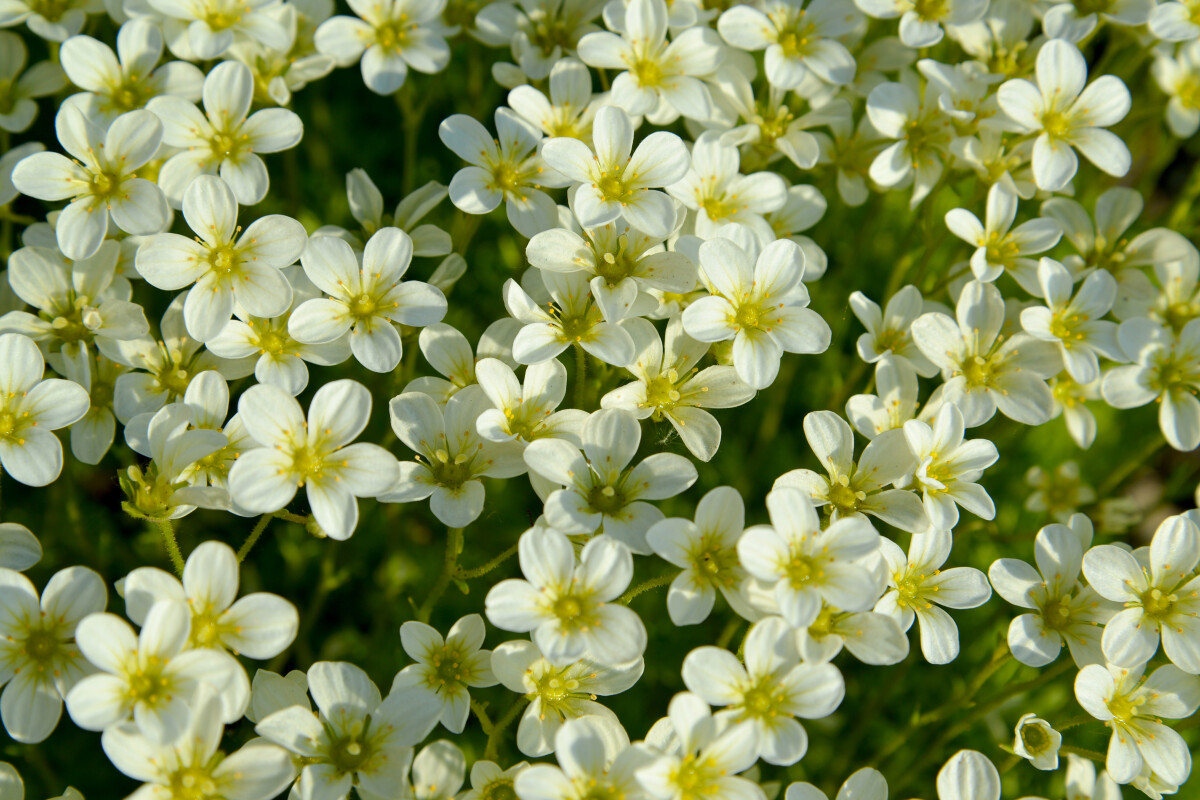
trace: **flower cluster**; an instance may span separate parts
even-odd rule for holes
[[[770,800],[884,800],[911,787],[942,800],[1000,800],[1002,772],[1041,795],[1111,800],[1132,789],[1157,800],[1187,784],[1196,740],[1181,724],[1200,710],[1200,510],[1138,507],[1125,490],[1144,465],[1184,464],[1158,487],[1170,502],[1196,485],[1200,426],[1200,251],[1193,242],[1200,170],[1178,181],[1200,122],[1200,4],[1191,0],[756,0],[734,5],[696,0],[350,0],[347,15],[326,0],[2,0],[0,30],[0,475],[9,486],[63,488],[77,537],[90,537],[74,488],[103,475],[134,528],[148,527],[177,574],[141,563],[155,552],[141,540],[85,546],[90,566],[63,566],[59,531],[42,531],[53,572],[40,590],[23,574],[43,557],[40,538],[16,521],[0,525],[0,722],[13,741],[32,747],[56,734],[63,710],[145,798],[515,800]],[[368,172],[354,168],[336,199],[357,228],[280,198],[300,191],[298,160],[328,109],[317,82],[357,65],[369,103],[394,94],[404,117],[405,196],[391,215]],[[411,602],[388,595],[404,625],[346,640],[313,632],[341,578],[332,560],[386,536],[389,553],[438,537],[434,571]],[[506,90],[500,107],[458,106],[422,138],[419,126],[440,81],[461,73],[471,103],[487,81]],[[1100,452],[1101,491],[1085,485],[1076,461],[1032,466],[1024,511],[1002,478],[1011,464],[1073,450]],[[962,669],[938,697],[902,698],[890,683],[955,662]],[[255,547],[275,519],[292,524],[279,571]],[[243,546],[179,535],[246,526]],[[888,263],[847,258],[867,238],[882,238]],[[418,147],[447,173],[417,188]],[[1121,449],[1123,434],[1150,430],[1145,457]],[[330,552],[312,583],[297,552]],[[869,734],[882,718],[903,729],[889,742]],[[37,525],[9,491],[4,515]],[[483,224],[496,225],[496,247],[471,240]],[[23,779],[3,763],[1,795]],[[773,445],[779,436],[808,445],[799,455]],[[843,736],[838,758],[819,740]]]

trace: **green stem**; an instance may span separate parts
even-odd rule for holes
[[[519,714],[530,701],[530,697],[526,695],[519,698],[507,709],[503,717],[495,722],[488,737],[483,756],[485,760],[496,760],[500,736],[505,729]]]
[[[619,598],[616,602],[627,605],[640,594],[668,584],[673,581],[680,572],[677,571],[649,579],[638,585],[630,589]]]
[[[586,367],[587,355],[580,344],[576,343],[574,346],[576,359],[576,364],[574,394],[574,407],[583,410],[586,394]]]
[[[471,709],[475,714],[485,734],[489,736],[494,729],[494,724],[487,713],[486,708],[483,704],[473,698],[470,702]]]
[[[261,516],[247,538],[237,552],[237,559],[239,563],[243,562],[250,551],[264,532],[273,515],[268,513]]]
[[[1123,482],[1163,447],[1165,443],[1161,435],[1156,432],[1151,441],[1139,454],[1131,458],[1123,459],[1120,468],[1111,473],[1107,479],[1102,483],[1097,492],[1097,497],[1102,498],[1110,497],[1120,486]]]
[[[1062,746],[1059,752],[1062,754],[1072,754],[1093,760],[1101,764],[1105,764],[1107,760],[1107,756],[1103,753],[1084,748],[1073,746]]]
[[[735,616],[727,622],[716,643],[716,647],[723,649],[727,649],[733,638],[736,634],[742,623],[742,618]]]
[[[455,577],[465,580],[480,577],[492,571],[505,561],[518,553],[518,545],[513,545],[499,555],[480,566],[470,569],[459,569]]]
[[[174,568],[178,575],[182,576],[185,564],[183,557],[176,538],[173,522],[168,519],[156,520],[156,522]]]
[[[429,594],[417,613],[417,619],[422,622],[428,623],[433,609],[437,602],[441,598],[457,570],[457,561],[463,545],[463,528],[449,528],[448,533],[443,568]]]

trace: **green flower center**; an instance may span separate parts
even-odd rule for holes
[[[434,690],[454,690],[464,685],[464,680],[467,676],[467,670],[463,667],[464,657],[463,653],[453,646],[446,645],[433,653],[429,659],[429,664],[432,668],[427,677],[427,684]]]
[[[55,632],[44,627],[39,627],[31,630],[28,636],[25,640],[23,649],[26,656],[40,665],[45,665],[52,661],[59,655],[62,643],[58,636]]]
[[[501,777],[486,784],[479,792],[480,800],[517,800],[517,796],[514,789],[514,783],[512,779]]]
[[[210,148],[215,157],[219,160],[232,159],[236,158],[241,148],[241,143],[237,137],[230,133],[219,133],[210,138]]]
[[[1176,594],[1166,592],[1156,587],[1152,587],[1141,595],[1141,603],[1146,617],[1157,623],[1164,623],[1171,615],[1178,598]]]
[[[376,28],[376,43],[385,50],[390,50],[398,53],[403,50],[408,43],[409,33],[409,27],[406,23],[407,16],[402,14],[398,20],[385,23]]]
[[[739,306],[736,312],[734,320],[736,325],[742,328],[755,329],[759,327],[761,319],[761,310],[757,304],[749,303]]]
[[[588,503],[595,511],[611,517],[625,507],[626,501],[624,494],[612,486],[605,485],[592,487],[588,493]]]
[[[177,800],[217,800],[223,796],[219,791],[217,784],[206,767],[191,766],[182,768],[171,774],[169,781],[171,796]]]
[[[100,198],[107,198],[113,195],[120,186],[120,177],[112,172],[101,172],[99,173],[94,173],[91,180],[92,188],[92,194]]]
[[[473,472],[471,466],[471,458],[465,454],[459,454],[452,459],[446,451],[438,450],[434,455],[434,460],[430,462],[429,467],[439,485],[452,489],[458,489],[465,483],[473,478]]]
[[[624,167],[616,167],[601,174],[596,182],[596,186],[604,200],[625,204],[633,198],[633,188],[624,179]]]
[[[1035,755],[1049,748],[1052,740],[1041,725],[1028,724],[1021,727],[1021,738],[1024,745],[1028,752]]]
[[[150,657],[146,668],[139,671],[129,676],[127,693],[130,703],[143,703],[151,707],[155,707],[164,702],[168,702],[173,699],[170,690],[170,679],[163,674],[161,661],[156,657]]]
[[[784,566],[784,570],[786,578],[794,589],[800,589],[815,579],[819,578],[823,575],[823,571],[815,560],[804,554],[794,553]]]

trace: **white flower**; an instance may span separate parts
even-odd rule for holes
[[[816,507],[829,506],[832,520],[870,515],[903,530],[920,533],[929,525],[920,500],[911,490],[883,488],[911,473],[917,465],[904,434],[896,430],[885,432],[875,437],[865,448],[859,461],[855,464],[853,433],[848,423],[833,411],[815,411],[804,416],[803,427],[808,444],[826,471],[825,477],[808,469],[791,470],[776,479],[774,487],[791,486],[809,495]]]
[[[466,114],[455,114],[442,121],[438,130],[442,143],[470,165],[455,174],[449,185],[450,198],[456,207],[469,214],[488,214],[504,202],[510,224],[523,236],[530,237],[555,226],[558,221],[557,204],[542,188],[563,186],[569,183],[546,167],[535,150],[543,135],[534,126],[516,115],[511,109],[501,107],[495,114],[497,137],[493,138],[481,123]]]
[[[944,764],[937,776],[936,783],[939,800],[1000,800],[1001,794],[1000,774],[988,758],[978,751],[970,750],[960,750]],[[1038,800],[1035,798],[1027,798],[1024,800]]]
[[[744,530],[745,507],[741,496],[733,487],[723,486],[707,492],[696,506],[694,521],[680,518],[668,518],[655,523],[646,534],[647,541],[656,554],[682,570],[672,581],[668,592],[667,607],[672,623],[678,626],[698,624],[708,618],[713,608],[718,590],[731,604],[739,602],[739,589],[747,574],[738,561],[737,544]]]
[[[577,409],[556,410],[564,399],[567,382],[566,368],[555,358],[527,366],[522,384],[511,367],[496,358],[484,358],[476,363],[477,382],[494,407],[483,411],[477,420],[476,427],[480,436],[492,442],[516,441],[524,445],[541,438],[560,438],[578,446],[580,433],[588,417],[587,412]]]
[[[67,83],[62,68],[50,60],[38,62],[22,74],[28,58],[28,51],[21,36],[3,30],[0,34],[0,50],[5,54],[0,64],[0,80],[3,84],[0,94],[3,103],[0,115],[0,128],[7,133],[22,133],[31,126],[38,113],[37,98],[58,93]]]
[[[105,9],[101,0],[67,0],[60,5],[56,4],[47,6],[34,0],[16,0],[5,5],[3,20],[0,24],[7,28],[24,22],[30,31],[46,41],[61,42],[78,33],[83,27],[89,14],[103,13]]]
[[[1097,776],[1095,764],[1091,760],[1071,753],[1067,755],[1067,765],[1065,783],[1066,795],[1069,800],[1121,800],[1120,788],[1105,770]]]
[[[1102,597],[1125,606],[1106,625],[1102,641],[1104,656],[1114,665],[1132,668],[1147,663],[1158,650],[1160,634],[1165,655],[1181,669],[1192,674],[1200,674],[1200,579],[1193,576],[1200,559],[1200,532],[1193,521],[1184,516],[1172,516],[1162,522],[1154,534],[1147,559],[1140,560],[1127,550],[1115,545],[1099,545],[1088,551],[1083,560],[1083,570],[1090,584]]]
[[[303,705],[293,705],[272,713],[258,722],[254,732],[300,757],[304,764],[294,791],[301,797],[338,798],[346,796],[353,785],[381,797],[396,797],[407,782],[407,774],[413,757],[412,746],[420,742],[435,727],[442,708],[435,697],[394,686],[385,699],[364,671],[351,663],[320,661],[311,666],[307,674],[309,688],[319,710],[319,716]]]
[[[204,61],[218,58],[224,54],[237,42],[251,40],[273,49],[288,48],[288,33],[272,11],[279,7],[271,0],[251,0],[243,3],[232,0],[148,0],[149,9],[164,17],[164,32],[169,46],[175,55],[188,61]]]
[[[172,600],[186,604],[191,614],[189,645],[193,647],[222,649],[258,660],[271,659],[287,649],[295,638],[299,621],[295,606],[280,596],[264,592],[256,592],[236,600],[239,584],[239,564],[233,549],[222,542],[208,541],[199,545],[189,554],[180,580],[161,570],[151,567],[137,568],[124,578],[122,589],[127,614],[134,623],[143,624],[155,603],[161,600]]]
[[[560,273],[546,270],[541,272],[541,278],[553,304],[544,310],[515,280],[509,279],[503,287],[503,301],[510,315],[523,324],[512,344],[513,357],[518,363],[533,364],[557,356],[569,346],[575,345],[604,362],[616,366],[627,366],[635,357],[634,342],[620,323],[607,321],[599,304],[593,300],[586,271]]]
[[[101,741],[102,747],[116,768],[133,779],[146,782],[141,792],[149,796],[162,796],[163,792],[176,792],[181,787],[211,796],[236,797],[242,800],[269,800],[285,789],[294,779],[296,769],[288,752],[279,746],[259,740],[252,741],[227,756],[218,750],[224,730],[220,700],[215,691],[206,685],[195,697],[186,729],[177,742],[161,743],[145,737],[134,724],[126,723],[105,729]]]
[[[184,304],[184,321],[190,336],[203,343],[217,337],[229,322],[236,305],[252,316],[272,318],[286,311],[292,300],[291,286],[280,270],[296,262],[308,239],[302,224],[284,215],[268,215],[255,220],[243,233],[237,223],[238,205],[233,192],[222,179],[209,175],[199,175],[187,186],[182,203],[184,217],[197,236],[196,240],[172,233],[163,233],[143,240],[137,250],[136,269],[149,283],[163,290],[176,290],[191,286]]]
[[[228,509],[230,504],[229,495],[223,487],[207,486],[194,469],[197,462],[220,451],[228,445],[228,440],[220,431],[207,429],[190,429],[195,419],[193,408],[179,401],[163,407],[145,421],[144,438],[133,420],[125,427],[126,439],[134,450],[153,459],[147,467],[130,466],[120,477],[122,487],[129,499],[129,506],[140,515],[153,520],[176,519],[191,513],[195,508]]]
[[[554,62],[549,74],[548,94],[528,84],[517,86],[508,93],[507,103],[521,118],[534,125],[546,136],[571,136],[586,141],[590,139],[593,119],[600,105],[599,99],[593,101],[591,73],[587,67],[574,58],[562,58]]]
[[[1196,0],[1169,0],[1158,4],[1150,13],[1148,20],[1148,26],[1151,33],[1159,39],[1167,41],[1190,41],[1200,37],[1200,25],[1195,18],[1197,7]]]
[[[1094,217],[1077,201],[1068,197],[1053,197],[1042,203],[1041,214],[1058,220],[1064,231],[1065,240],[1077,252],[1060,259],[1077,280],[1093,268],[1105,268],[1116,276],[1122,288],[1114,307],[1117,318],[1122,320],[1148,314],[1133,311],[1143,292],[1133,290],[1130,279],[1136,275],[1145,281],[1145,274],[1131,267],[1153,265],[1157,274],[1173,265],[1186,271],[1195,261],[1195,247],[1183,236],[1166,228],[1155,228],[1131,237],[1127,232],[1144,210],[1144,200],[1139,192],[1131,188],[1118,186],[1107,190],[1098,197],[1094,206]]]
[[[696,365],[709,350],[710,345],[693,339],[684,332],[681,316],[676,315],[667,322],[665,344],[653,325],[643,320],[631,321],[626,327],[635,342],[637,357],[627,368],[637,380],[614,389],[601,398],[601,408],[622,408],[632,412],[640,419],[668,420],[692,455],[707,462],[715,455],[721,441],[721,428],[715,417],[706,408],[728,408],[746,404],[754,395],[754,391],[738,378],[735,367],[717,364],[698,370]]]
[[[83,102],[85,112],[110,117],[144,107],[151,98],[162,95],[177,95],[191,103],[200,99],[204,75],[195,65],[182,61],[174,61],[158,66],[163,50],[163,34],[149,19],[131,19],[123,24],[118,32],[116,53],[105,43],[90,36],[76,36],[64,42],[60,54],[61,65],[72,83],[85,91],[73,98]]]
[[[917,465],[912,482],[922,493],[925,510],[931,525],[940,530],[950,530],[959,522],[959,506],[989,521],[995,516],[995,506],[987,491],[976,482],[986,469],[998,460],[999,454],[994,444],[986,439],[964,440],[963,418],[956,406],[947,403],[939,410],[931,425],[919,420],[904,422],[904,434]]]
[[[887,800],[888,792],[886,780],[881,773],[867,766],[848,777],[839,790],[835,800]],[[828,796],[809,782],[795,782],[788,785],[785,794],[785,800],[828,800]]]
[[[581,225],[587,228],[601,226],[622,216],[630,225],[650,236],[664,238],[671,233],[676,214],[672,200],[658,189],[672,184],[685,177],[691,158],[681,139],[675,134],[663,131],[651,133],[633,150],[634,127],[628,114],[619,108],[607,106],[597,112],[593,128],[594,150],[580,140],[568,137],[549,138],[542,146],[541,155],[548,165],[579,185],[574,195],[573,207]]]
[[[416,621],[405,622],[400,630],[404,651],[418,663],[403,668],[396,677],[394,686],[408,687],[434,695],[442,706],[440,722],[451,733],[462,733],[470,711],[469,688],[481,688],[495,685],[497,681],[491,670],[491,651],[480,649],[486,632],[483,620],[477,613],[458,619],[444,637],[429,625]]]
[[[309,381],[308,363],[324,366],[342,363],[351,356],[350,337],[345,336],[323,344],[303,344],[292,338],[288,330],[291,313],[303,302],[322,296],[300,267],[294,266],[281,270],[291,286],[292,306],[279,315],[271,317],[256,316],[234,305],[235,318],[225,325],[220,334],[205,344],[213,354],[230,359],[256,358],[254,372],[257,382],[276,386],[295,396],[304,390]]]
[[[922,313],[924,300],[919,289],[907,284],[888,299],[885,309],[881,310],[878,304],[859,291],[852,293],[849,299],[851,309],[867,331],[858,338],[856,345],[859,357],[868,363],[878,363],[886,357],[905,360],[923,377],[932,377],[939,369],[923,355],[913,340],[911,333],[912,322]]]
[[[205,78],[202,92],[204,113],[183,97],[165,96],[152,99],[146,107],[162,121],[162,143],[182,150],[165,161],[157,181],[173,205],[179,208],[188,185],[198,174],[218,175],[227,183],[238,203],[247,207],[263,200],[270,185],[267,169],[259,154],[278,152],[296,146],[303,134],[303,123],[293,111],[280,108],[262,109],[248,116],[254,92],[254,80],[250,69],[238,62],[226,61],[213,68]]]
[[[740,154],[735,146],[725,143],[723,135],[717,131],[708,131],[698,137],[692,149],[691,167],[681,180],[667,187],[668,193],[682,204],[696,212],[695,223],[696,234],[705,239],[714,236],[719,228],[727,224],[745,225],[765,246],[777,237],[763,215],[781,209],[787,200],[787,185],[777,173],[764,171],[745,176],[739,172]]]
[[[1117,324],[1102,318],[1110,311],[1117,294],[1117,282],[1107,270],[1099,269],[1088,274],[1072,298],[1073,283],[1072,276],[1062,264],[1050,258],[1041,258],[1038,268],[1038,278],[1046,306],[1027,307],[1021,311],[1021,323],[1026,332],[1043,341],[1058,343],[1065,368],[1072,379],[1081,384],[1092,383],[1100,378],[1099,356],[1121,362],[1125,355],[1117,342]]]
[[[687,458],[671,453],[656,453],[630,467],[642,438],[640,424],[632,412],[614,408],[595,411],[583,426],[581,434],[582,450],[561,439],[541,439],[529,445],[524,451],[524,459],[530,470],[562,489],[555,489],[545,500],[545,515],[550,526],[569,534],[592,533],[603,526],[603,532],[627,545],[636,553],[647,554],[646,531],[663,517],[662,512],[646,501],[664,499],[681,493],[696,481],[698,472]]]
[[[900,17],[899,33],[902,43],[911,48],[924,48],[937,44],[945,36],[941,25],[962,26],[980,19],[987,12],[988,0],[946,0],[934,3],[926,3],[919,0],[854,0],[856,6],[869,16],[884,19]]]
[[[611,322],[646,313],[648,303],[653,302],[649,290],[682,294],[690,292],[696,285],[696,268],[684,253],[664,250],[663,237],[651,237],[619,220],[597,227],[584,229],[582,236],[570,229],[553,228],[533,236],[526,249],[526,255],[531,265],[545,271],[560,273],[584,273],[591,276],[588,280],[592,295],[605,319]]]
[[[910,647],[907,635],[896,619],[885,614],[872,611],[860,612],[844,612],[826,603],[812,625],[796,631],[796,644],[801,660],[810,663],[822,663],[832,661],[844,648],[863,663],[873,665],[889,665],[899,663],[907,657]]]
[[[1200,387],[1200,317],[1191,320],[1176,334],[1147,317],[1124,321],[1118,330],[1118,341],[1125,354],[1134,363],[1106,370],[1100,392],[1107,403],[1118,409],[1139,407],[1156,400],[1159,404],[1158,417],[1160,429],[1170,445],[1177,450],[1188,452],[1200,446],[1200,400],[1195,396]]]
[[[473,763],[470,772],[471,789],[459,795],[462,800],[490,800],[507,797],[509,791],[514,791],[515,780],[529,768],[529,764],[523,760],[505,769],[491,761],[480,759]],[[610,724],[619,727],[615,722]]]
[[[876,363],[875,375],[876,394],[853,395],[846,403],[846,415],[856,430],[866,438],[873,439],[884,432],[902,427],[904,423],[917,416],[919,386],[917,372],[907,359],[886,355]]]
[[[521,457],[523,445],[515,441],[494,442],[481,436],[478,431],[479,419],[492,405],[480,386],[471,385],[449,397],[442,409],[431,396],[420,392],[406,392],[392,399],[388,406],[392,429],[401,442],[417,453],[416,460],[400,462],[397,480],[378,498],[383,502],[413,502],[430,498],[430,509],[437,518],[449,527],[464,527],[478,518],[484,509],[485,491],[481,477],[509,478],[522,474],[527,470]]]
[[[442,739],[425,746],[418,752],[413,760],[411,770],[411,788],[413,800],[453,800],[460,792],[465,776],[465,757],[457,745],[450,741]]]
[[[445,38],[456,30],[442,25],[440,19],[446,4],[445,0],[383,0],[369,3],[362,0],[357,0],[350,6],[360,19],[342,15],[324,21],[317,30],[315,41],[318,51],[334,58],[339,67],[348,67],[361,59],[361,71],[364,82],[371,91],[381,95],[391,95],[405,83],[409,68],[429,75],[445,69],[451,55]]]
[[[995,285],[975,280],[967,283],[958,299],[955,319],[941,312],[928,312],[913,322],[912,337],[926,357],[941,368],[945,383],[939,390],[941,401],[957,405],[967,427],[975,427],[991,419],[997,408],[1012,420],[1030,425],[1040,425],[1050,419],[1053,399],[1045,380],[1061,371],[1061,359],[1054,344],[1040,341],[1023,332],[1008,337],[1001,335],[1005,314],[1004,300]]]
[[[924,99],[920,99],[912,87],[899,82],[886,82],[872,89],[867,100],[867,118],[878,134],[896,141],[878,153],[870,163],[869,177],[884,188],[898,187],[912,180],[913,188],[910,204],[913,208],[924,200],[941,177],[944,168],[943,160],[949,153],[949,146],[954,134],[953,119],[943,111],[938,101],[939,91],[935,85],[927,84]],[[887,4],[893,0],[878,0]]]
[[[806,4],[804,0],[767,0],[762,10],[749,6],[736,6],[724,12],[718,20],[717,28],[721,35],[730,45],[752,52],[765,49],[765,74],[770,85],[778,89],[789,90],[800,88],[810,72],[824,81],[837,85],[847,84],[854,78],[856,67],[854,57],[838,38],[851,32],[862,18],[837,0],[813,0]]]
[[[819,314],[808,308],[809,294],[801,281],[805,267],[805,257],[800,247],[790,240],[776,241],[765,247],[752,264],[752,256],[730,239],[718,237],[704,242],[699,249],[701,274],[711,296],[692,302],[683,312],[684,329],[692,337],[707,343],[733,339],[733,362],[740,379],[756,390],[771,386],[776,376],[783,353],[822,353],[828,348],[831,337],[830,327]]]
[[[93,256],[77,261],[67,261],[56,248],[24,247],[9,255],[8,263],[8,285],[21,300],[36,308],[36,314],[18,310],[11,311],[0,317],[0,331],[25,334],[79,370],[94,352],[91,348],[97,339],[115,341],[133,339],[147,335],[149,328],[143,309],[130,300],[130,283],[114,274],[120,249],[116,242],[106,241]]]
[[[406,232],[414,242],[414,256],[444,256],[452,251],[451,235],[434,224],[419,224],[448,194],[447,187],[433,180],[407,195],[397,204],[394,213],[385,215],[383,195],[365,171],[357,167],[346,174],[347,197],[352,216],[361,226],[361,232],[353,232],[331,225],[320,227],[314,235],[333,235],[348,241],[357,253],[361,252],[363,241],[384,227],[397,227]]]
[[[1159,86],[1170,98],[1165,109],[1165,120],[1172,133],[1177,137],[1184,139],[1191,137],[1200,127],[1200,99],[1193,88],[1200,84],[1200,47],[1194,39],[1179,48],[1178,53],[1161,52],[1156,54],[1152,72]],[[1178,5],[1173,2],[1165,5]]]
[[[627,588],[633,573],[632,554],[625,545],[607,536],[596,537],[585,546],[577,563],[574,548],[565,535],[551,528],[532,528],[523,534],[519,543],[519,559],[525,580],[509,579],[492,586],[485,601],[488,618],[499,628],[519,632],[532,632],[532,640],[553,666],[564,667],[584,657],[603,665],[618,666],[639,660],[646,647],[646,631],[635,611],[614,602]]]
[[[829,663],[799,663],[792,628],[781,617],[770,617],[751,626],[744,643],[745,666],[728,650],[710,646],[700,647],[690,652],[683,662],[682,675],[686,687],[712,706],[723,707],[716,715],[718,727],[725,723],[751,729],[757,742],[757,755],[767,763],[788,766],[802,759],[808,748],[808,735],[795,717],[818,719],[829,716],[840,705],[845,693],[844,679],[838,669]]]
[[[1039,50],[1037,60],[1037,85],[1025,79],[1011,79],[998,88],[998,99],[1002,109],[1022,133],[1038,134],[1032,154],[1033,174],[1039,188],[1045,191],[1060,191],[1072,180],[1077,169],[1076,149],[1101,170],[1116,177],[1126,175],[1131,163],[1130,151],[1121,139],[1105,129],[1123,119],[1132,105],[1129,90],[1119,78],[1109,75],[1102,76],[1086,87],[1087,64],[1077,47],[1063,39],[1051,39]]]
[[[1168,664],[1158,668],[1147,678],[1143,679],[1144,664],[1130,670],[1114,666],[1090,665],[1080,671],[1075,680],[1075,696],[1086,711],[1112,729],[1106,763],[1109,776],[1120,784],[1133,782],[1146,767],[1166,781],[1178,786],[1186,781],[1191,771],[1192,759],[1189,749],[1180,734],[1160,722],[1159,718],[1180,719],[1191,717],[1200,705],[1200,678],[1185,673],[1176,666]]]
[[[1058,770],[1059,760],[1059,749],[1062,743],[1062,735],[1052,727],[1050,723],[1033,713],[1025,713],[1016,724],[1013,748],[1015,754],[1030,761],[1035,768],[1046,771]]]
[[[512,341],[522,326],[519,321],[509,318],[502,318],[488,326],[479,340],[477,353],[463,334],[450,325],[439,323],[423,328],[418,337],[418,343],[427,363],[443,377],[425,376],[416,378],[403,388],[405,392],[419,392],[429,395],[442,407],[459,390],[476,383],[475,368],[477,361],[490,356],[513,367],[517,364],[512,356]]]
[[[40,561],[43,554],[42,547],[36,536],[26,527],[18,523],[0,523],[0,567],[20,572],[24,571]]]
[[[84,616],[104,609],[108,597],[104,583],[98,574],[85,567],[75,566],[59,571],[48,581],[40,598],[33,584],[24,576],[8,568],[0,569],[0,676],[6,684],[0,700],[0,716],[9,735],[18,742],[35,743],[45,740],[56,727],[61,715],[63,697],[90,670],[74,641],[76,626]],[[15,534],[14,528],[32,536],[18,525],[6,524],[6,533]]]
[[[298,341],[308,344],[329,343],[350,332],[350,346],[355,357],[362,365],[375,372],[391,372],[400,362],[403,350],[397,324],[419,327],[439,322],[446,313],[447,304],[444,294],[434,286],[423,282],[401,280],[410,266],[413,249],[411,238],[399,228],[384,228],[375,233],[367,243],[360,263],[349,244],[334,237],[322,236],[311,239],[300,258],[308,278],[330,297],[307,300],[292,312],[288,325],[289,334]]]
[[[521,800],[582,800],[599,795],[637,797],[643,794],[634,772],[649,762],[653,756],[648,747],[641,745],[631,747],[628,736],[620,724],[606,717],[593,715],[564,722],[555,735],[554,746],[559,765],[540,763],[529,766],[517,774],[512,788]]]
[[[134,340],[114,342],[104,348],[104,355],[123,367],[133,368],[116,376],[112,405],[116,418],[125,424],[138,414],[156,411],[169,402],[181,399],[194,376],[206,370],[218,370],[224,378],[232,380],[251,374],[254,368],[253,359],[234,361],[219,358],[204,349],[202,344],[187,335],[183,317],[184,295],[178,295],[167,308],[159,326],[160,340],[146,336]]]
[[[476,16],[473,34],[490,46],[509,48],[518,71],[510,85],[523,82],[526,76],[532,80],[539,81],[547,77],[562,58],[575,50],[581,37],[598,29],[593,21],[605,6],[603,0],[540,0],[526,4],[513,2],[493,2],[481,8]]]
[[[307,421],[298,401],[279,388],[259,384],[247,390],[239,400],[239,414],[249,434],[262,446],[244,453],[230,470],[229,485],[234,502],[255,513],[269,513],[283,508],[293,499],[298,487],[305,486],[314,517],[324,532],[337,540],[349,538],[358,522],[357,497],[374,497],[388,490],[396,481],[397,469],[395,457],[377,445],[366,443],[351,444],[367,425],[372,401],[367,389],[355,381],[343,379],[324,384],[311,399]]]
[[[766,584],[782,616],[795,628],[807,627],[818,617],[824,601],[844,611],[867,611],[878,596],[876,579],[862,560],[876,551],[881,539],[864,517],[849,517],[832,523],[822,531],[813,502],[799,488],[781,487],[772,490],[765,499],[772,524],[754,526],[746,530],[738,542],[737,549],[741,563],[749,574]]]
[[[649,765],[636,771],[636,776],[648,795],[657,800],[761,800],[766,795],[757,783],[736,775],[753,765],[759,753],[753,726],[720,726],[705,701],[695,694],[685,692],[675,695],[668,708],[668,717],[656,724],[647,737],[649,744],[662,744],[663,754]]]
[[[987,197],[986,225],[967,209],[955,208],[945,214],[947,228],[957,237],[976,247],[970,261],[971,269],[976,279],[987,282],[995,281],[1006,270],[1026,289],[1036,296],[1037,280],[1034,274],[1037,262],[1027,256],[1050,250],[1057,244],[1062,235],[1062,229],[1055,219],[1041,217],[1029,220],[1013,228],[1019,204],[1019,198],[1012,181],[998,181],[990,187]]]
[[[950,531],[931,528],[928,532],[912,535],[907,555],[890,539],[880,538],[880,550],[887,569],[889,590],[875,607],[876,611],[890,615],[899,621],[902,629],[907,631],[915,619],[919,622],[922,653],[931,664],[944,664],[953,661],[959,653],[959,633],[953,618],[939,606],[966,609],[978,607],[991,597],[991,588],[985,575],[978,570],[967,567],[940,569],[951,553],[953,541]]]
[[[62,470],[62,446],[53,431],[71,424],[83,416],[90,406],[87,392],[77,384],[70,381],[53,378],[43,380],[44,360],[33,341],[19,333],[0,334],[0,465],[15,481],[30,486],[44,486],[55,480]]]
[[[186,604],[165,600],[152,606],[138,635],[124,620],[110,613],[93,613],[81,620],[76,628],[76,643],[85,658],[100,671],[78,681],[65,697],[70,718],[84,730],[101,731],[132,719],[138,732],[157,744],[169,744],[183,736],[192,713],[188,705],[204,683],[222,693],[220,719],[228,725],[241,717],[246,703],[230,703],[224,692],[243,673],[239,664],[225,652],[213,649],[186,649],[190,633],[189,614]]]
[[[680,115],[698,121],[708,120],[713,114],[712,98],[702,79],[714,72],[721,63],[724,55],[715,31],[703,25],[692,27],[676,35],[670,43],[666,41],[668,22],[668,4],[663,0],[629,0],[625,10],[623,35],[606,32],[589,33],[578,42],[578,57],[589,66],[619,71],[613,79],[610,101],[631,115],[649,115],[655,123],[666,124]],[[603,124],[600,119],[601,112],[597,115],[595,135]]]
[[[642,659],[617,667],[604,666],[585,659],[563,666],[555,666],[544,657],[533,642],[522,640],[505,642],[493,651],[492,668],[499,681],[510,691],[524,694],[530,701],[522,716],[517,733],[517,748],[526,755],[537,758],[554,752],[556,734],[565,721],[587,716],[601,716],[619,725],[615,713],[596,701],[598,697],[622,693],[632,687],[642,675],[644,668]]]
[[[64,105],[56,118],[56,131],[60,143],[73,159],[58,153],[44,152],[34,154],[21,161],[13,171],[12,182],[22,193],[44,200],[72,200],[59,215],[55,227],[59,249],[71,260],[87,259],[99,249],[108,231],[110,215],[117,228],[130,234],[141,235],[156,233],[167,225],[169,210],[161,189],[153,182],[136,176],[136,171],[154,156],[164,136],[163,127],[153,115],[144,110],[133,111],[116,118],[106,130],[99,127],[74,106]]]
[[[28,142],[14,146],[0,155],[0,205],[7,205],[17,198],[20,193],[12,183],[12,174],[17,164],[28,156],[45,150],[45,146],[39,142]],[[33,230],[32,226],[26,232]]]
[[[1040,529],[1035,540],[1035,558],[1038,570],[1021,560],[1006,558],[994,560],[988,573],[992,586],[1008,603],[1034,611],[1016,617],[1008,628],[1008,644],[1015,658],[1022,663],[1034,667],[1042,667],[1057,659],[1065,641],[1070,649],[1072,657],[1079,666],[1103,662],[1100,646],[1102,627],[1113,615],[1114,609],[1091,588],[1081,584],[1080,577],[1085,547],[1091,542],[1092,528],[1090,521],[1081,513],[1072,516],[1068,525],[1053,524]]]

